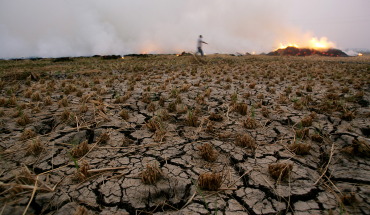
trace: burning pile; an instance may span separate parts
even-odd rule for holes
[[[341,57],[348,57],[348,55],[342,51],[338,49],[334,49],[335,45],[333,42],[327,41],[327,37],[323,37],[319,40],[316,38],[312,38],[312,40],[305,44],[304,48],[299,47],[295,44],[284,45],[280,43],[280,47],[272,52],[268,53],[268,55],[273,56],[307,56],[316,55],[320,56]]]
[[[326,49],[322,49],[304,48],[300,48],[292,46],[287,46],[289,47],[278,49],[267,54],[267,55],[274,56],[304,56],[317,55],[322,56],[341,57],[348,57],[348,55],[342,51],[338,49],[331,49],[333,48]]]

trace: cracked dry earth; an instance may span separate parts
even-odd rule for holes
[[[250,214],[370,214],[370,122],[369,97],[370,69],[369,58],[290,57],[286,58],[259,56],[234,57],[219,55],[209,56],[200,62],[191,56],[164,56],[134,57],[112,60],[104,60],[95,58],[69,59],[65,62],[54,62],[51,58],[34,61],[2,61],[1,104],[1,144],[0,207],[3,214],[42,214]],[[212,172],[221,177],[221,183],[205,182],[217,188],[211,191],[200,183],[200,176]],[[293,164],[287,167],[275,177],[269,169],[275,164]],[[211,161],[205,160],[200,152],[201,147],[209,143],[211,147],[207,152]],[[152,182],[145,181],[143,176],[148,176]],[[148,175],[150,168],[157,172]],[[250,126],[253,120],[256,126]]]

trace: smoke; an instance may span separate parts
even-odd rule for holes
[[[75,1],[70,0],[46,1],[38,0],[28,1],[15,0],[13,1],[1,1],[0,6],[0,58],[80,56],[140,53],[179,53],[183,51],[196,51],[196,39],[202,33],[204,41],[210,44],[204,46],[204,52],[209,53],[223,53],[268,52],[278,47],[280,43],[303,43],[312,39],[312,33],[303,31],[288,24],[286,14],[289,9],[289,5],[279,1],[254,1],[232,0],[228,1],[216,0],[207,0],[197,1],[193,0],[181,1],[159,0],[155,1],[147,0],[133,1],[111,0],[101,1],[97,0]]]

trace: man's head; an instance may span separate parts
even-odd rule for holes
[[[202,35],[201,35],[198,37],[202,38]]]

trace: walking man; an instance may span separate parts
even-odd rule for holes
[[[200,35],[198,39],[197,45],[197,49],[198,49],[196,53],[194,54],[200,53],[202,57],[204,56],[202,48],[202,43],[209,44],[205,42],[202,40],[202,35]]]

